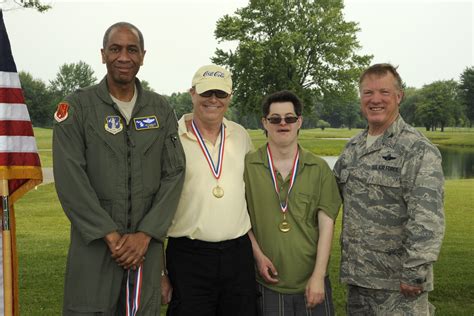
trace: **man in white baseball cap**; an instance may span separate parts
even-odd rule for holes
[[[193,113],[186,114],[180,119],[178,132],[187,157],[185,182],[176,214],[168,231],[167,264],[169,278],[163,272],[162,284],[163,302],[167,303],[171,299],[167,315],[256,315],[256,289],[254,265],[251,244],[247,233],[250,229],[250,222],[245,197],[245,188],[243,179],[245,154],[253,148],[250,138],[244,127],[223,118],[231,101],[232,81],[230,72],[223,68],[215,65],[207,65],[198,69],[192,80],[192,86],[189,91],[193,101]]]
[[[227,94],[231,94],[232,90],[232,81],[230,72],[223,68],[219,66],[213,65],[207,65],[200,68],[195,74],[192,81],[192,85],[195,89],[198,94],[201,94],[207,91],[214,90],[220,90],[227,93]]]

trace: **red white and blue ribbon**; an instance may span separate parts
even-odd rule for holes
[[[137,313],[139,308],[140,302],[141,289],[142,285],[143,273],[142,269],[143,265],[140,265],[137,270],[133,270],[129,269],[127,276],[126,299],[126,316],[135,316]],[[134,282],[130,284],[130,278],[135,278]]]
[[[225,138],[225,133],[226,135],[224,124],[221,123],[221,129],[220,134],[221,140],[219,146],[219,151],[217,164],[214,164],[212,157],[208,150],[203,138],[198,128],[192,119],[192,128],[193,132],[196,137],[202,151],[206,159],[213,174],[216,179],[219,179],[221,175],[223,163],[224,156]]]
[[[292,167],[291,174],[290,182],[285,202],[282,202],[280,196],[277,180],[276,171],[274,167],[273,160],[269,144],[267,144],[267,155],[270,172],[273,184],[274,184],[275,191],[279,199],[280,206],[282,213],[286,212],[288,208],[288,201],[290,193],[294,184],[297,172],[299,159],[299,151],[297,150]]]

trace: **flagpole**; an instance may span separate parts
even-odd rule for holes
[[[8,180],[2,179],[0,186],[0,194],[2,197],[2,222],[3,260],[3,273],[4,295],[4,315],[9,316],[13,315],[13,304],[12,306],[13,299],[12,292],[13,294],[12,271],[12,248],[11,241],[10,220],[9,199],[9,195]]]
[[[3,316],[19,316],[18,289],[18,261],[16,252],[15,225],[13,209],[13,203],[36,185],[42,182],[41,165],[35,140],[34,133],[17,70],[13,57],[10,44],[3,17],[3,13],[0,8],[0,102],[2,106],[2,113],[0,120],[0,193],[3,212],[1,216],[2,240],[3,270],[0,267],[0,275],[3,271],[3,287],[0,292],[4,297],[4,302],[0,301],[0,314],[3,310]]]

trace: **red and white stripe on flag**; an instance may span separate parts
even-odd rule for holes
[[[40,162],[32,125],[25,102],[4,22],[3,13],[0,9],[0,187],[2,202],[2,229],[0,247],[1,245],[0,294],[0,315],[19,315],[18,300],[18,279],[17,275],[18,267],[15,234],[15,220],[13,208],[13,203],[29,190],[42,182],[42,174]]]
[[[21,196],[30,189],[42,181],[42,174],[38,152],[32,126],[21,88],[18,73],[14,72],[6,72],[0,70],[0,180],[9,180],[10,203],[12,204]]]
[[[13,204],[20,197],[30,189],[42,182],[42,175],[40,161],[34,136],[33,129],[25,102],[18,74],[12,53],[8,36],[4,22],[2,12],[0,9],[0,180],[8,180],[8,187],[10,195],[10,204]]]

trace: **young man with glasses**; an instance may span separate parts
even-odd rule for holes
[[[166,304],[172,291],[167,315],[232,315],[254,315],[256,310],[256,301],[255,274],[251,243],[247,233],[250,229],[250,222],[245,199],[245,190],[243,178],[245,154],[251,150],[252,146],[249,135],[243,127],[224,118],[231,99],[232,85],[231,74],[220,66],[208,65],[200,68],[194,75],[190,92],[193,104],[193,113],[184,115],[179,121],[179,135],[187,157],[185,179],[184,185],[177,211],[168,233],[167,264],[169,276],[162,277],[163,299]]]
[[[263,315],[334,315],[331,291],[327,270],[333,234],[334,221],[337,215],[341,201],[335,179],[329,167],[325,161],[298,145],[298,133],[302,123],[302,103],[296,95],[289,91],[281,91],[270,95],[263,101],[263,111],[262,124],[268,139],[267,144],[246,156],[244,178],[246,186],[246,195],[252,226],[251,237],[254,256],[258,270],[257,279],[260,294],[258,300],[258,314]]]

